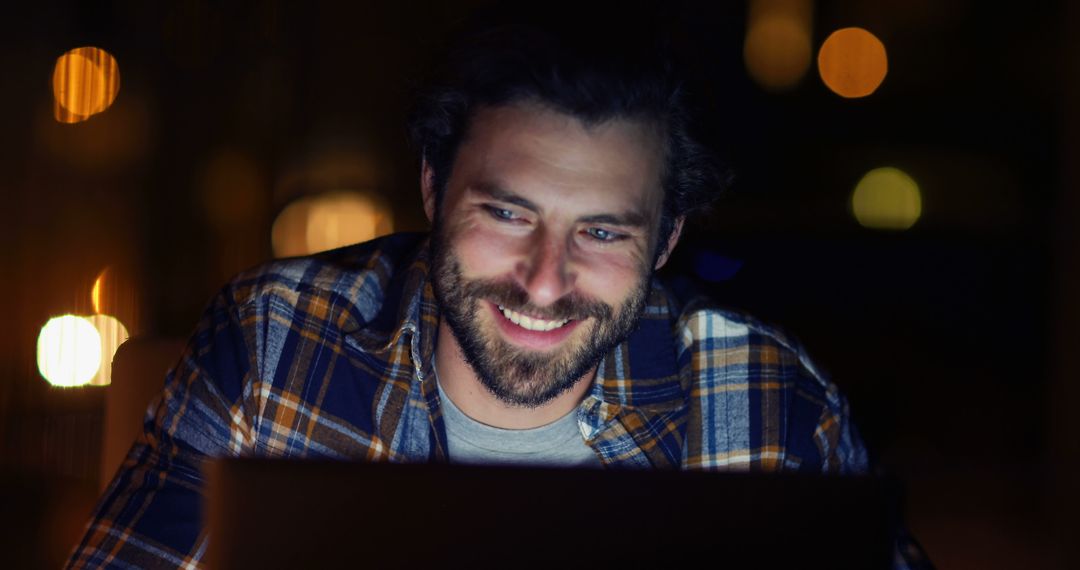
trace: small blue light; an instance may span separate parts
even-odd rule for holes
[[[725,256],[711,251],[698,251],[694,257],[694,261],[693,265],[695,273],[702,279],[709,282],[717,282],[726,281],[732,279],[742,267],[744,261]]]

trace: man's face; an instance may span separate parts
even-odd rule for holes
[[[614,120],[587,128],[575,118],[536,105],[521,104],[483,109],[473,117],[468,136],[460,146],[435,223],[433,243],[433,284],[444,316],[465,357],[486,387],[505,403],[530,407],[540,406],[568,390],[591,372],[602,357],[634,328],[646,302],[662,199],[660,180],[663,159],[660,138],[650,125],[630,120]],[[435,207],[430,180],[425,186],[425,204],[430,215]]]

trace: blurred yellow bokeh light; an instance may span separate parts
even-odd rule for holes
[[[102,386],[109,385],[111,381],[111,367],[113,358],[119,346],[129,338],[129,334],[125,326],[113,316],[101,314],[95,314],[83,318],[91,323],[98,333],[100,338],[100,344],[101,362],[96,373],[89,381],[89,385]]]
[[[50,319],[42,328],[37,341],[37,361],[39,372],[51,385],[67,387],[86,385],[98,372],[102,359],[100,334],[90,321],[74,315],[65,315]]]
[[[869,31],[855,27],[841,29],[834,32],[825,40],[818,54],[818,66],[821,77],[826,86],[839,95],[846,98],[858,98],[872,94],[882,83],[888,71],[887,55],[883,43]]]
[[[94,47],[80,47],[69,51],[57,59],[52,78],[52,85],[54,97],[54,115],[57,121],[64,123],[75,123],[88,119],[93,115],[105,111],[115,100],[119,92],[120,80],[118,65],[114,57],[104,50]]]
[[[812,54],[811,34],[812,24],[812,9],[811,0],[752,0],[749,6],[747,32],[744,43],[744,62],[751,77],[766,90],[780,91],[792,88],[804,77],[810,65]]]
[[[369,240],[393,231],[390,211],[383,201],[363,193],[347,191],[336,191],[302,198],[290,204],[277,216],[272,229],[272,244],[275,257],[287,257],[315,253]]]
[[[918,185],[911,177],[899,169],[891,167],[873,169],[863,177],[857,185],[852,197],[852,207],[854,215],[859,224],[866,228],[892,230],[906,230],[916,223],[921,215],[921,197]]]

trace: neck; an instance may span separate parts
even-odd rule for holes
[[[588,392],[596,372],[596,366],[578,381],[571,390],[538,407],[533,408],[518,406],[500,400],[486,388],[471,366],[467,363],[455,336],[445,321],[440,321],[438,339],[435,354],[435,362],[440,386],[458,408],[472,419],[491,426],[507,429],[527,429],[549,424],[566,415],[576,407]]]

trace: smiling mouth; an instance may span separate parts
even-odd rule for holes
[[[521,314],[506,308],[502,305],[498,305],[499,310],[507,320],[511,321],[516,325],[527,330],[545,332],[560,328],[567,324],[572,319],[546,320]]]

